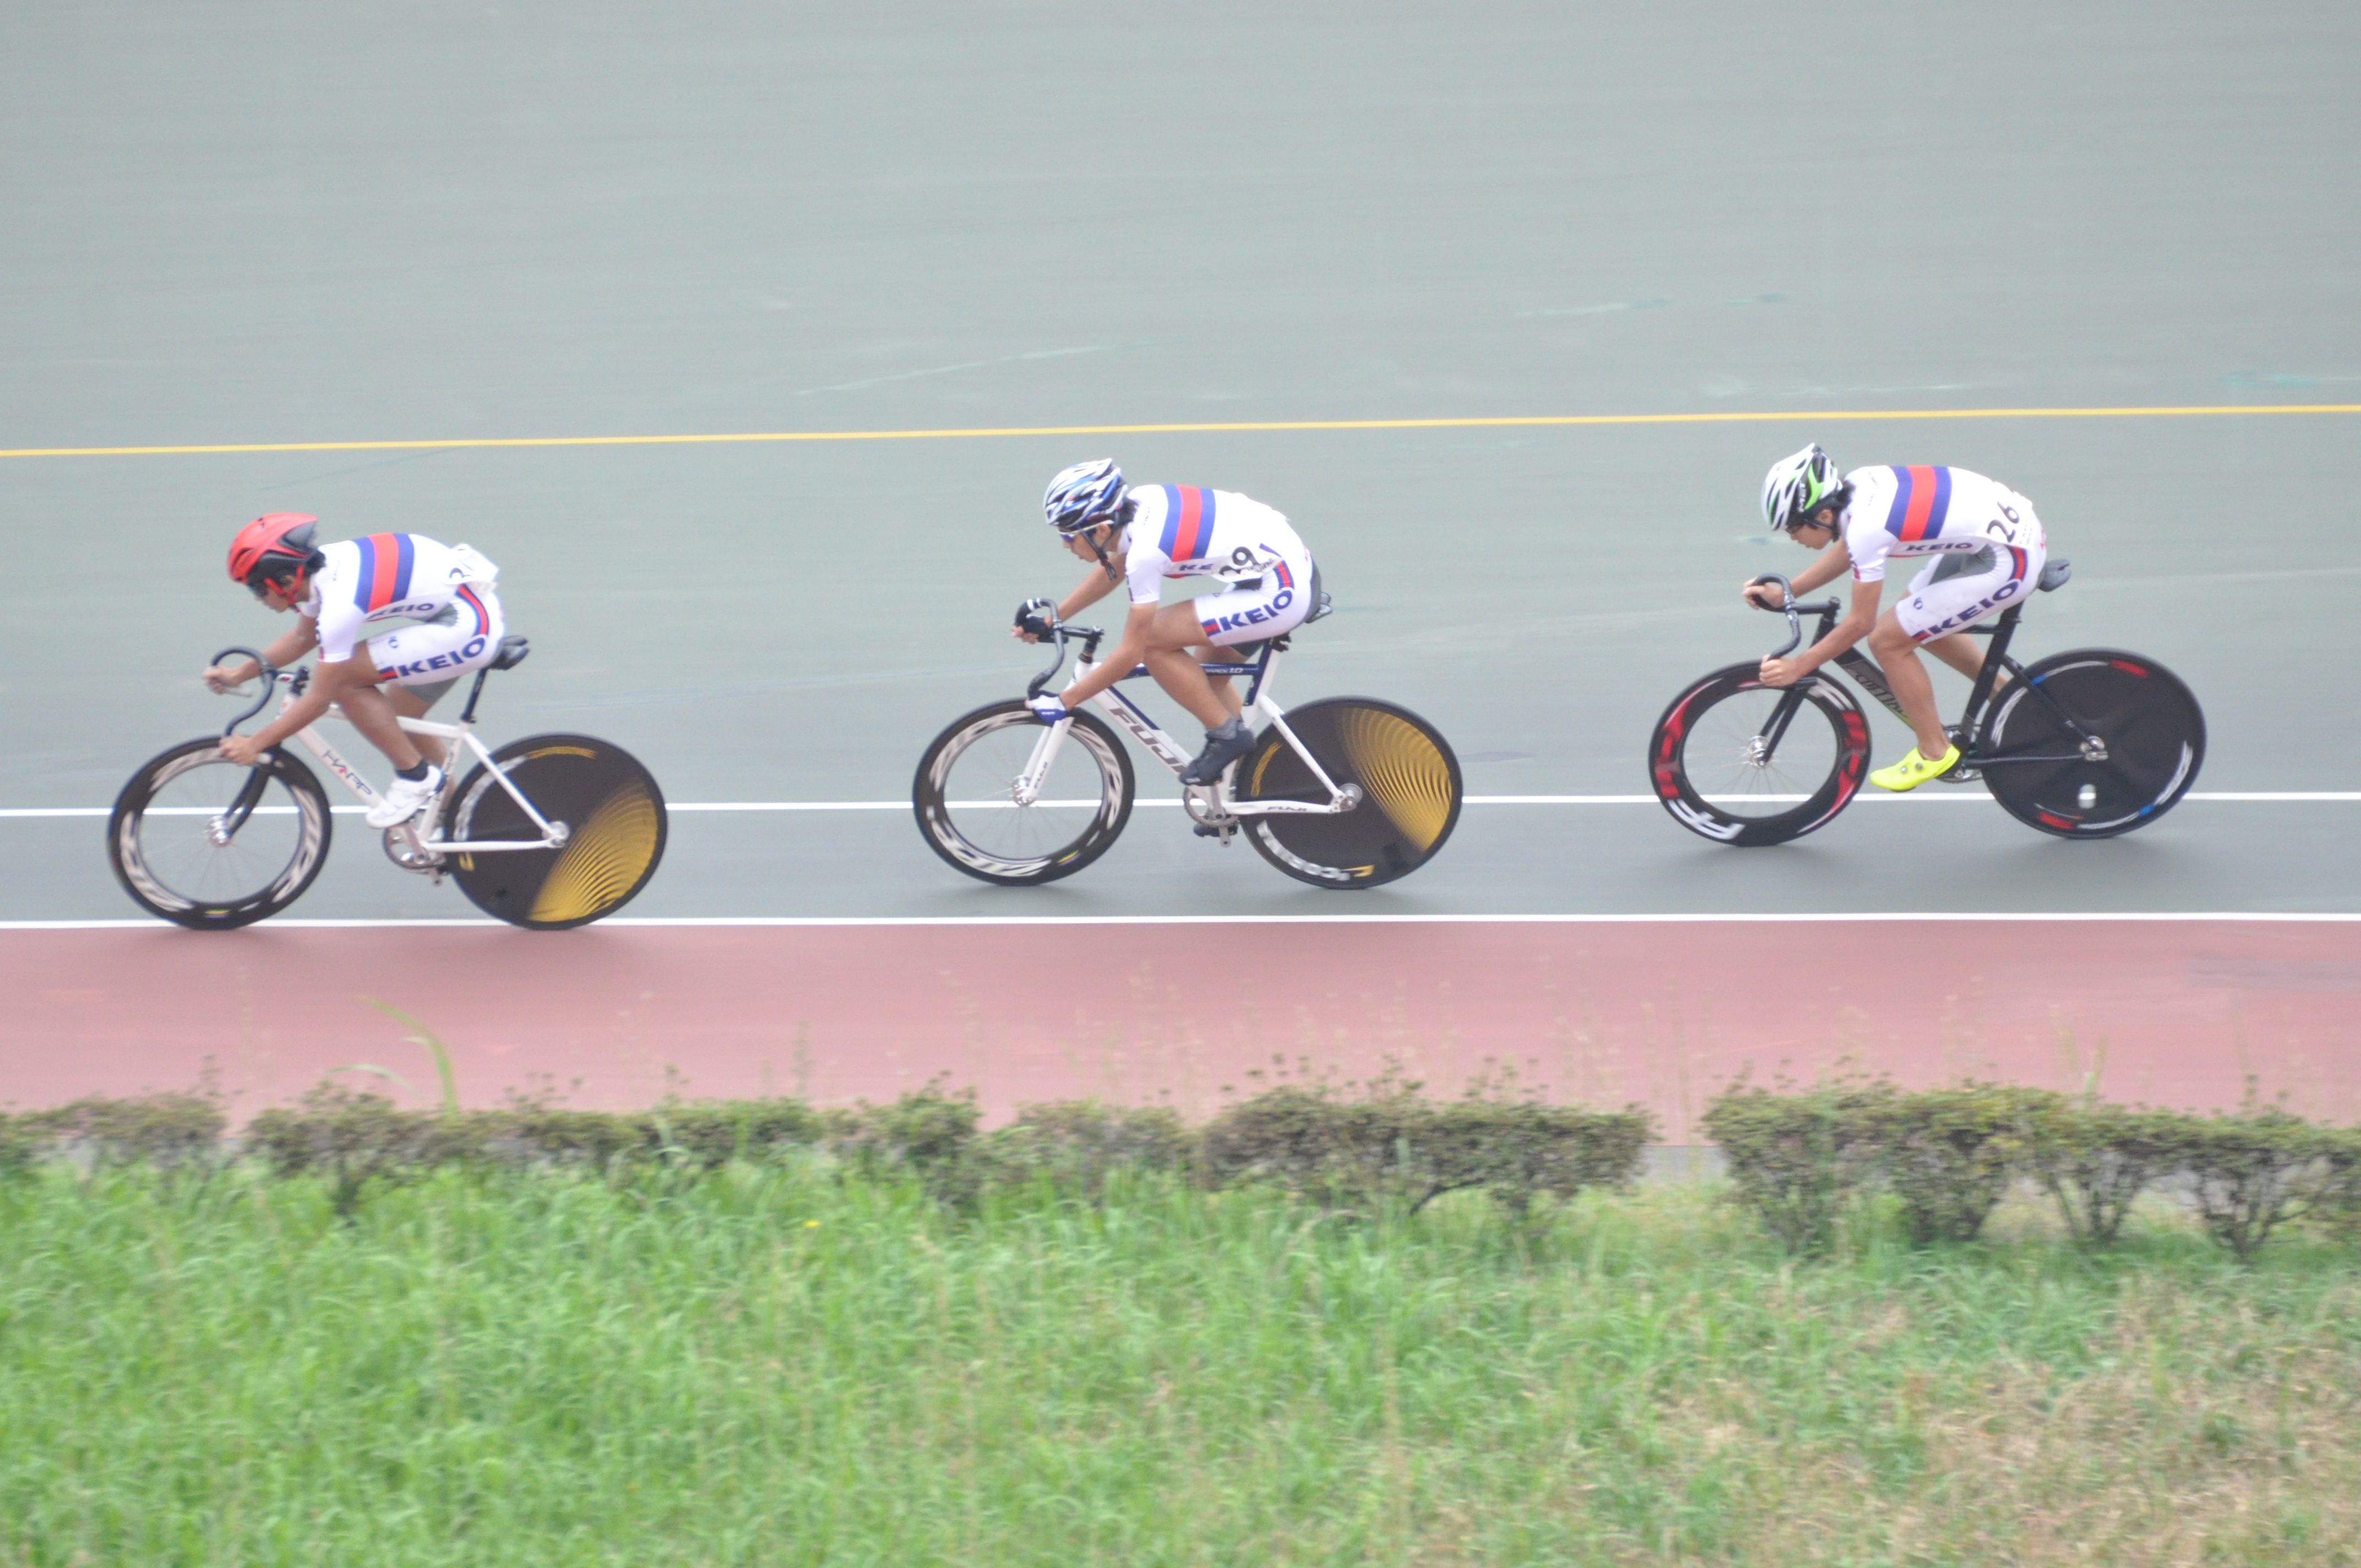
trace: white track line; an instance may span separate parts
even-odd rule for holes
[[[667,813],[730,813],[910,811],[908,801],[739,802],[671,802]],[[1468,795],[1462,799],[1466,806],[1634,806],[1655,804],[1655,795]],[[2361,792],[2192,792],[2183,798],[2190,802],[2290,804],[2361,803]],[[111,814],[109,806],[0,808],[0,819],[104,818]],[[1957,789],[1944,792],[1895,795],[1861,793],[1855,802],[1929,801],[1990,801],[1988,792]],[[1135,807],[1178,807],[1183,803],[1175,798],[1136,799]],[[1750,797],[1763,804],[1807,799],[1803,795],[1773,795]],[[204,807],[159,808],[158,815],[207,815]],[[1043,801],[1043,806],[1095,806],[1095,801]],[[367,808],[357,806],[332,806],[335,815],[358,815]],[[258,814],[291,813],[292,807],[264,807]],[[952,803],[967,807],[998,804],[981,801]]]
[[[2361,912],[2153,912],[1977,913],[1877,911],[1845,913],[1719,914],[1407,914],[1156,916],[701,917],[611,917],[594,928],[917,927],[1279,925],[1787,925],[1797,923],[2177,923],[2361,924]],[[490,919],[281,919],[250,928],[256,931],[295,929],[510,929]],[[130,930],[175,931],[160,920],[0,920],[0,931]],[[538,942],[558,939],[536,933],[528,939]]]

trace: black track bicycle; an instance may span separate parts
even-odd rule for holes
[[[2040,831],[2073,840],[2117,837],[2157,820],[2191,788],[2203,760],[2207,735],[2201,707],[2187,685],[2152,658],[2111,649],[2075,649],[2021,665],[2008,653],[2023,605],[2011,605],[1993,623],[1967,629],[1991,642],[1960,721],[1949,731],[1963,758],[1938,784],[1982,782],[2007,813]],[[1737,846],[1777,845],[1810,833],[1831,820],[1858,794],[1870,763],[1870,728],[1861,707],[1827,666],[1784,689],[1765,686],[1754,662],[1730,665],[1703,677],[1674,700],[1655,727],[1648,752],[1652,791],[1677,822],[1705,838]],[[1797,604],[1786,578],[1764,575],[1753,582],[1780,586],[1790,635],[1773,658],[1803,645],[1802,617],[1818,615],[1815,641],[1833,630],[1841,609],[1836,598]],[[1834,664],[1899,718],[1903,712],[1876,664],[1856,647],[1837,656]],[[2071,576],[2070,562],[2048,563],[2037,589],[2053,592]]]
[[[1407,708],[1369,697],[1327,697],[1284,709],[1270,696],[1271,674],[1292,633],[1233,652],[1235,661],[1206,663],[1208,675],[1246,678],[1246,718],[1263,726],[1252,750],[1213,784],[1185,786],[1181,802],[1198,834],[1229,844],[1239,834],[1276,870],[1313,886],[1340,890],[1373,887],[1406,876],[1438,852],[1456,824],[1464,789],[1459,763],[1439,730]],[[1130,817],[1135,797],[1133,766],[1109,718],[1178,776],[1191,759],[1116,685],[1054,726],[1041,726],[1024,700],[985,705],[953,721],[926,749],[914,777],[913,802],[919,829],[937,854],[965,875],[1004,885],[1044,884],[1079,872],[1110,849]],[[1078,674],[1095,664],[1104,630],[1062,623],[1049,629],[1057,647],[1051,663],[1027,686],[1027,698],[1040,695],[1065,662],[1069,641],[1081,643]],[[1146,675],[1143,664],[1124,678]]]
[[[439,883],[447,875],[480,910],[510,923],[536,930],[588,925],[622,907],[654,874],[668,836],[664,798],[652,775],[634,757],[607,741],[573,734],[542,734],[488,750],[473,732],[488,673],[515,667],[530,652],[524,637],[507,636],[489,667],[478,670],[464,710],[455,725],[401,718],[404,731],[441,739],[451,750],[444,787],[423,814],[382,833],[382,848],[394,865]],[[231,929],[284,910],[310,886],[325,862],[334,822],[318,776],[281,745],[246,767],[221,756],[218,738],[205,737],[173,746],[141,766],[121,791],[107,825],[107,851],[116,878],[136,904],[163,919],[195,929]],[[283,687],[287,702],[303,694],[311,671],[276,669],[251,649],[230,648],[211,662],[243,653],[261,670],[260,694],[222,732],[230,736]],[[367,806],[379,801],[378,791],[319,734],[314,724],[291,736]],[[478,764],[461,779],[463,754]]]

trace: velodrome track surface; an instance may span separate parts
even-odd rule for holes
[[[999,1103],[1050,1091],[1209,1095],[1272,1052],[1360,1072],[1390,1052],[1451,1080],[1488,1056],[1525,1061],[1557,1091],[1688,1105],[1743,1060],[2079,1080],[2104,1051],[2103,1087],[2206,1104],[2235,1099],[2248,1072],[2321,1113],[2356,1114],[2350,1003],[2361,979],[2361,821],[2347,605],[2361,577],[2355,16],[2345,8],[1991,7],[1968,16],[1823,5],[1778,20],[1704,5],[1602,18],[1546,7],[1291,16],[1210,6],[1146,25],[1075,7],[921,8],[889,18],[690,5],[659,26],[621,6],[310,17],[219,5],[155,12],[142,27],[64,14],[0,19],[6,135],[0,492],[12,547],[3,670],[0,817],[0,1101],[189,1081],[206,1055],[256,1104],[344,1063],[413,1052],[366,996],[428,1019],[480,1098],[542,1071],[604,1103],[644,1098],[675,1066],[695,1091],[882,1092],[946,1069]],[[1753,520],[1762,467],[1808,438],[1849,462],[1945,461],[1998,475],[2034,498],[2077,579],[2029,609],[2021,651],[2120,644],[2162,659],[2198,689],[2213,726],[2205,795],[2107,845],[2057,845],[1963,795],[1863,801],[1816,839],[1775,852],[1724,852],[1631,802],[1471,805],[1444,856],[1402,884],[1346,899],[1298,887],[1152,809],[1083,877],[1023,894],[963,883],[893,809],[686,811],[634,918],[887,923],[609,927],[553,938],[414,925],[471,912],[384,865],[354,819],[298,916],[364,925],[229,936],[28,926],[127,920],[89,817],[143,756],[220,721],[192,672],[212,650],[274,629],[217,575],[226,532],[258,510],[314,510],[338,533],[409,528],[483,547],[536,654],[487,700],[487,738],[577,728],[621,741],[690,806],[895,803],[939,725],[1021,685],[1033,657],[1004,641],[1008,602],[1071,583],[1031,510],[1049,471],[1109,450],[1137,477],[1243,488],[1298,520],[1341,606],[1285,665],[1282,698],[1355,691],[1404,701],[1444,728],[1478,796],[1633,796],[1649,725],[1686,678],[1776,641],[1732,595],[1742,576],[1804,564]],[[1824,69],[1867,87],[1799,114],[1791,84]],[[1532,416],[1644,416],[1632,423],[1475,423]],[[994,431],[873,441],[846,432]]]

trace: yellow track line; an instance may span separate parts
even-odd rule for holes
[[[950,439],[1177,433],[1329,432],[1477,428],[1693,424],[1780,422],[2177,417],[2361,413],[2361,404],[2325,404],[1820,411],[1740,411],[1614,415],[1520,416],[1336,421],[1142,423],[1031,427],[529,437],[0,449],[0,458],[644,445]]]

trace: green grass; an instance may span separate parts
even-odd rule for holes
[[[1095,1208],[1028,1198],[962,1220],[914,1194],[791,1170],[739,1168],[696,1184],[447,1175],[371,1195],[352,1224],[334,1220],[321,1187],[236,1171],[204,1180],[50,1169],[0,1187],[0,1563],[2355,1563],[2361,1532],[2361,1279],[2350,1251],[2293,1238],[2242,1268],[2161,1210],[2117,1253],[2089,1255],[2048,1236],[2035,1211],[2004,1212],[1989,1244],[1918,1252],[1857,1232],[1829,1262],[1792,1266],[1703,1188],[1670,1185],[1585,1203],[1538,1233],[1514,1229],[1482,1202],[1445,1202],[1413,1219],[1324,1220],[1274,1195],[1136,1186]]]

